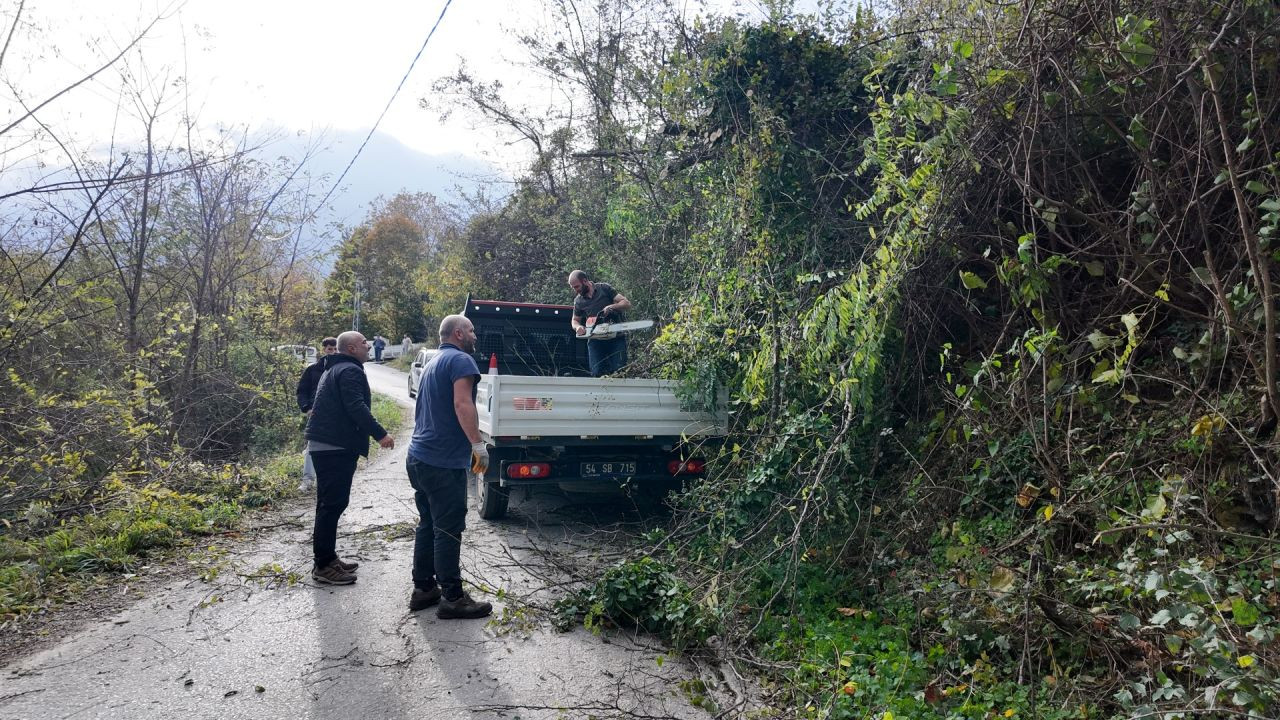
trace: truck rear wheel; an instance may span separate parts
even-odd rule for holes
[[[509,489],[501,488],[498,481],[481,480],[478,484],[477,492],[479,504],[479,514],[481,518],[488,520],[500,519],[506,515],[509,502]]]

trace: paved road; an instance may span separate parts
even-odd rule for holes
[[[308,581],[310,513],[303,498],[261,521],[274,527],[236,539],[218,539],[206,553],[219,573],[211,580],[185,578],[154,589],[135,604],[6,667],[0,681],[0,718],[450,718],[708,717],[679,688],[697,672],[651,639],[616,632],[599,638],[581,629],[561,634],[550,627],[545,614],[565,576],[559,568],[609,560],[634,532],[655,521],[616,497],[583,499],[550,492],[513,505],[510,519],[495,525],[470,514],[464,545],[464,576],[496,605],[492,621],[439,621],[432,612],[407,613],[414,510],[403,467],[408,428],[397,434],[397,448],[362,463],[340,531],[339,551],[361,563],[357,585],[337,588],[313,585]],[[369,364],[371,385],[409,407],[404,373]]]

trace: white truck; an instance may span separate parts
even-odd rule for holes
[[[464,312],[477,328],[477,348],[475,356],[481,368],[497,365],[479,383],[476,400],[481,434],[490,447],[491,467],[479,485],[480,517],[498,519],[506,513],[513,488],[552,484],[567,485],[604,481],[633,484],[663,492],[705,472],[704,445],[725,435],[727,423],[724,405],[707,409],[693,408],[681,400],[672,381],[646,378],[591,378],[586,368],[586,341],[576,338],[569,322],[571,306],[468,300]]]

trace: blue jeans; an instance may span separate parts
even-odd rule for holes
[[[415,492],[415,501],[419,514],[419,523],[415,532],[415,538],[412,577],[415,588],[428,591],[438,583],[445,599],[455,600],[463,594],[460,566],[461,537],[465,527],[467,492],[466,470],[433,467],[409,456],[406,465],[409,481]]]
[[[587,346],[591,376],[596,377],[616,373],[627,363],[627,351],[626,338],[621,335],[607,340],[587,340]]]

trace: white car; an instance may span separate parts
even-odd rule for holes
[[[277,352],[290,355],[296,359],[301,361],[308,365],[315,363],[317,361],[318,353],[315,347],[304,345],[279,345],[271,348],[271,352]]]
[[[422,374],[424,369],[430,360],[438,353],[438,349],[432,348],[421,348],[415,357],[408,374],[408,393],[411,398],[415,398],[420,384]]]

